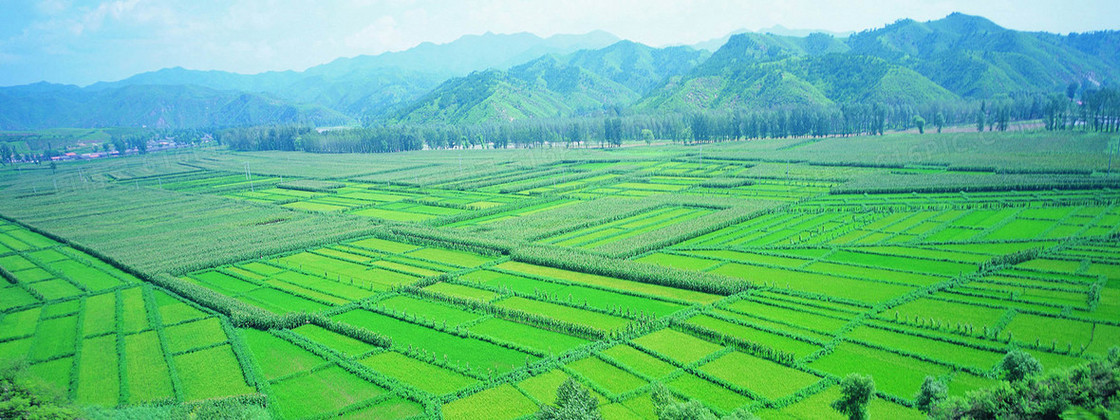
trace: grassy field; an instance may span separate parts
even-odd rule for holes
[[[954,396],[999,383],[998,362],[1013,348],[1027,349],[1049,370],[1071,366],[1120,344],[1120,194],[1116,175],[1106,174],[1100,138],[1073,134],[1061,139],[1045,133],[957,133],[780,141],[728,142],[705,147],[702,159],[691,146],[539,150],[532,160],[516,150],[425,151],[373,156],[213,150],[61,164],[54,171],[32,165],[0,172],[0,363],[22,363],[78,405],[120,409],[230,399],[263,406],[275,417],[522,419],[554,400],[557,386],[570,376],[589,388],[608,418],[655,418],[649,391],[662,383],[679,399],[695,399],[721,415],[745,409],[765,418],[828,418],[838,415],[828,405],[840,393],[835,381],[850,373],[870,374],[878,391],[869,408],[876,417],[914,418],[914,396],[926,375],[944,380]],[[904,152],[911,147],[930,147],[924,156]]]

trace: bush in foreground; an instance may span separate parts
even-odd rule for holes
[[[557,397],[554,405],[545,405],[536,417],[541,420],[602,420],[598,405],[598,399],[591,395],[590,391],[573,378],[568,378],[557,390]]]
[[[841,391],[841,397],[831,404],[832,408],[847,416],[852,420],[861,420],[869,418],[867,408],[869,402],[875,392],[875,386],[874,381],[871,376],[863,375],[852,373],[840,381]]]
[[[1120,411],[1120,348],[1112,348],[1107,357],[1091,361],[1086,364],[1040,377],[1036,375],[1028,376],[1013,382],[1004,382],[994,387],[969,393],[967,397],[954,397],[934,405],[929,417],[937,419],[1051,418],[1059,418],[1062,414],[1075,408],[1093,413],[1101,418],[1117,418]]]
[[[79,414],[76,409],[67,405],[65,397],[56,390],[39,379],[27,373],[25,363],[17,363],[2,367],[0,371],[0,419],[68,419],[77,418]]]

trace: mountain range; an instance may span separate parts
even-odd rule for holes
[[[810,33],[782,28],[732,34],[715,49],[715,43],[655,48],[600,32],[542,38],[528,33],[468,35],[447,44],[426,43],[405,51],[340,59],[302,71],[267,72],[253,75],[169,68],[84,87],[44,83],[0,88],[0,129],[11,130],[64,126],[75,127],[137,126],[182,128],[282,124],[340,125],[358,122],[473,123],[610,114],[721,111],[865,103],[904,105],[1000,99],[1019,94],[1062,93],[1071,82],[1087,87],[1108,86],[1120,81],[1120,30],[1063,35],[1005,29],[982,17],[956,14],[928,22],[901,20],[881,28],[849,34]]]

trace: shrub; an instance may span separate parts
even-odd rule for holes
[[[832,403],[831,407],[843,414],[847,415],[850,420],[862,420],[868,418],[867,406],[875,391],[875,385],[871,376],[862,375],[857,373],[852,373],[843,378],[840,383],[841,391],[841,397]]]
[[[1003,373],[1005,379],[1011,382],[1020,381],[1027,378],[1042,371],[1042,366],[1040,362],[1028,353],[1019,349],[1009,351],[1000,364],[1000,369]]]

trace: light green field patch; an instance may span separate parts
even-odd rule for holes
[[[73,368],[74,361],[74,357],[67,357],[39,363],[29,366],[28,370],[30,374],[43,380],[50,388],[53,391],[63,395],[67,394],[69,389],[71,373]]]
[[[206,313],[161,291],[157,290],[153,292],[162,321],[164,325],[175,324],[207,317]]]
[[[714,377],[732,384],[748,389],[757,394],[772,400],[786,396],[816,383],[820,378],[810,374],[781,365],[771,361],[752,356],[739,352],[732,352],[701,366],[701,370]]]
[[[436,217],[435,215],[416,213],[405,211],[400,211],[378,208],[368,208],[350,212],[352,214],[382,219],[391,221],[410,222],[417,222],[427,220]]]
[[[588,357],[568,364],[567,367],[573,371],[581,375],[611,393],[616,394],[622,394],[633,390],[645,385],[646,381],[623,370],[611,365],[596,357]]]
[[[0,319],[0,341],[7,340],[18,337],[30,336],[34,333],[43,307],[36,307],[34,308],[3,315]]]
[[[554,369],[547,372],[525,379],[517,384],[517,387],[527,395],[532,397],[546,404],[551,404],[556,400],[558,387],[571,376],[561,369]],[[592,389],[587,390],[602,403],[607,399]]]
[[[166,327],[164,333],[167,340],[166,344],[170,352],[177,353],[195,348],[208,346],[227,341],[227,337],[218,318],[215,317]]]
[[[635,259],[636,261],[669,267],[687,270],[704,271],[716,265],[720,264],[720,261],[663,253],[656,253]]]
[[[455,297],[482,301],[487,302],[497,298],[500,294],[490,291],[471,287],[457,284],[442,282],[438,282],[423,288],[425,290],[439,294]]]
[[[377,238],[369,238],[352,242],[349,243],[352,245],[364,248],[372,249],[377,251],[398,254],[403,254],[420,248],[420,246]]]
[[[68,260],[59,261],[51,264],[51,267],[91,291],[100,291],[112,288],[122,284],[121,280],[109,274],[86,265],[82,264],[77,261],[66,259]]]
[[[512,291],[535,295],[539,293],[547,293],[554,292],[567,286],[562,284],[538,280],[509,274],[486,270],[477,270],[462,276],[461,279],[468,282],[478,283],[505,291]]]
[[[938,283],[946,280],[946,277],[941,277],[923,274],[902,272],[858,266],[849,265],[826,262],[815,262],[805,267],[806,270],[827,274],[844,275],[873,280],[906,283],[919,286],[926,286]]]
[[[518,344],[547,354],[559,354],[588,343],[584,339],[499,318],[490,318],[469,327],[471,332],[500,340]]]
[[[4,267],[7,271],[12,272],[29,269],[37,267],[37,265],[29,260],[20,255],[10,255],[8,256],[0,257],[0,267]]]
[[[241,329],[240,331],[266,379],[271,380],[310,369],[325,362],[325,360],[295,345],[266,332],[253,329]]]
[[[663,355],[685,365],[693,363],[723,348],[722,346],[708,342],[687,334],[666,328],[633,340],[635,344]]]
[[[127,377],[127,383],[129,387],[129,404],[135,404],[156,401],[173,398],[174,394],[168,368],[162,351],[157,333],[153,330],[124,337],[125,356]]]
[[[1000,383],[1000,380],[976,376],[965,372],[956,372],[953,377],[948,383],[949,396],[965,396],[968,392],[980,389],[992,387]]]
[[[885,311],[879,316],[893,320],[897,311],[899,320],[908,322],[936,320],[945,325],[955,325],[959,323],[972,326],[974,334],[983,333],[984,327],[993,326],[1002,317],[1006,310],[932,299],[918,299]]]
[[[900,350],[924,356],[930,359],[973,367],[982,371],[986,371],[990,369],[1004,357],[1003,353],[977,349],[942,341],[865,326],[851,331],[847,336],[856,339],[863,340],[876,345]]]
[[[510,261],[496,266],[497,268],[526,274],[558,279],[578,283],[614,289],[626,290],[676,300],[683,300],[691,302],[707,304],[719,300],[720,296],[699,292],[625,280],[608,277],[570,271],[565,270]]]
[[[75,297],[83,294],[82,290],[64,280],[58,279],[53,279],[38,282],[28,286],[37,291],[47,300],[65,299]]]
[[[285,270],[271,265],[256,261],[241,264],[241,268],[266,276],[272,276]]]
[[[77,331],[77,316],[69,316],[67,317],[50,319],[41,321],[34,336],[34,343],[31,349],[32,361],[47,360],[73,353]]]
[[[462,251],[433,248],[424,248],[406,253],[410,256],[463,267],[475,267],[484,264],[493,260],[494,258]]]
[[[702,250],[700,251],[689,251],[689,253],[698,255],[749,263],[779,266],[782,267],[798,267],[810,261],[802,259],[742,252],[727,250],[716,250],[714,251]]]
[[[246,293],[243,297],[248,298],[251,303],[260,305],[265,309],[278,313],[295,312],[305,311],[306,312],[316,312],[327,308],[329,306],[307,299],[303,298],[287,292],[272,288],[262,287]]]
[[[284,207],[295,209],[306,210],[317,212],[335,212],[347,209],[349,207],[322,203],[314,202],[299,201],[282,205]]]
[[[379,419],[392,420],[403,419],[407,419],[419,416],[423,414],[423,406],[412,401],[398,397],[394,397],[384,402],[379,403],[375,405],[346,413],[340,416],[341,420]]]
[[[399,295],[376,302],[377,306],[399,314],[406,314],[419,317],[438,324],[445,323],[449,326],[453,326],[479,318],[483,315],[470,312],[443,304],[420,299],[405,295]]]
[[[297,376],[272,384],[271,388],[279,406],[279,411],[285,418],[299,418],[330,413],[357,403],[368,400],[384,393],[385,389],[369,383],[337,366],[331,366],[309,374]]]
[[[398,262],[385,260],[379,260],[370,264],[391,270],[401,272],[420,277],[427,277],[442,274],[441,272]]]
[[[18,285],[9,285],[5,287],[0,287],[0,311],[7,310],[14,308],[32,304],[38,302],[38,299],[30,293]]]
[[[119,379],[117,345],[115,335],[108,335],[85,340],[79,358],[79,365],[76,395],[78,403],[111,407],[117,406],[119,395]]]
[[[505,420],[514,419],[531,414],[537,411],[537,407],[531,400],[509,384],[504,384],[443,405],[442,412],[445,419],[450,420]]]
[[[909,399],[915,394],[926,376],[940,377],[949,371],[945,367],[883,351],[849,343],[843,343],[835,348],[833,352],[814,361],[809,366],[842,378],[850,373],[861,373],[875,378],[876,390],[902,398]]]
[[[612,331],[622,328],[631,323],[628,319],[586,310],[514,296],[495,302],[495,306],[522,311],[555,319],[563,322],[590,327],[603,331]]]
[[[399,380],[420,390],[437,395],[443,395],[470,385],[478,381],[461,374],[411,358],[395,352],[383,352],[361,360],[360,363],[376,371]]]
[[[775,411],[771,410],[765,410],[755,413],[762,418],[767,419],[797,420],[802,419],[842,420],[848,418],[830,406],[832,402],[840,398],[840,390],[838,386],[832,386],[825,390]],[[878,398],[872,398],[868,405],[868,412],[871,418],[880,418],[906,420],[918,420],[926,418],[924,414],[915,409],[909,408]]]
[[[760,329],[737,324],[713,317],[700,314],[689,319],[685,322],[709,329],[722,334],[752,343],[757,343],[775,350],[792,354],[796,357],[804,357],[820,349],[818,345],[798,340],[782,335],[773,333]]]
[[[118,321],[123,324],[123,332],[130,333],[145,330],[149,328],[149,321],[146,307],[143,296],[143,289],[139,287],[134,287],[121,291],[121,304],[126,309],[123,313],[122,319]]]
[[[779,288],[849,299],[860,302],[876,303],[900,296],[912,291],[912,287],[838,277],[829,275],[788,270],[734,263],[729,263],[711,271],[712,273],[721,274],[744,279],[754,283],[764,284]]]
[[[752,401],[751,399],[691,374],[685,373],[666,384],[670,388],[690,398],[698,400],[710,407],[726,412],[730,412]]]
[[[1031,343],[1038,339],[1040,344],[1049,347],[1052,343],[1058,349],[1064,350],[1069,346],[1076,349],[1083,345],[1088,345],[1094,336],[1094,325],[1087,322],[1035,315],[1033,314],[1021,313],[1016,315],[1002,332],[1012,334],[1015,340]],[[1103,331],[1096,331],[1100,335]]]
[[[292,331],[305,337],[312,341],[338,351],[343,354],[352,357],[364,354],[376,348],[374,345],[331,331],[313,324],[307,324],[294,329]]]
[[[538,358],[522,352],[503,347],[481,340],[463,337],[365,310],[354,310],[334,316],[336,320],[383,334],[391,338],[396,349],[423,349],[439,357],[447,355],[449,363],[454,363],[476,372],[486,373],[490,371],[504,373],[532,362]]]
[[[184,396],[187,401],[191,401],[249,394],[255,391],[245,383],[241,368],[230,346],[226,345],[174,356],[173,360],[182,383]]]
[[[675,366],[627,345],[620,344],[607,349],[602,352],[605,356],[609,357],[622,364],[634,371],[654,379],[659,379],[664,377],[677,370]]]

